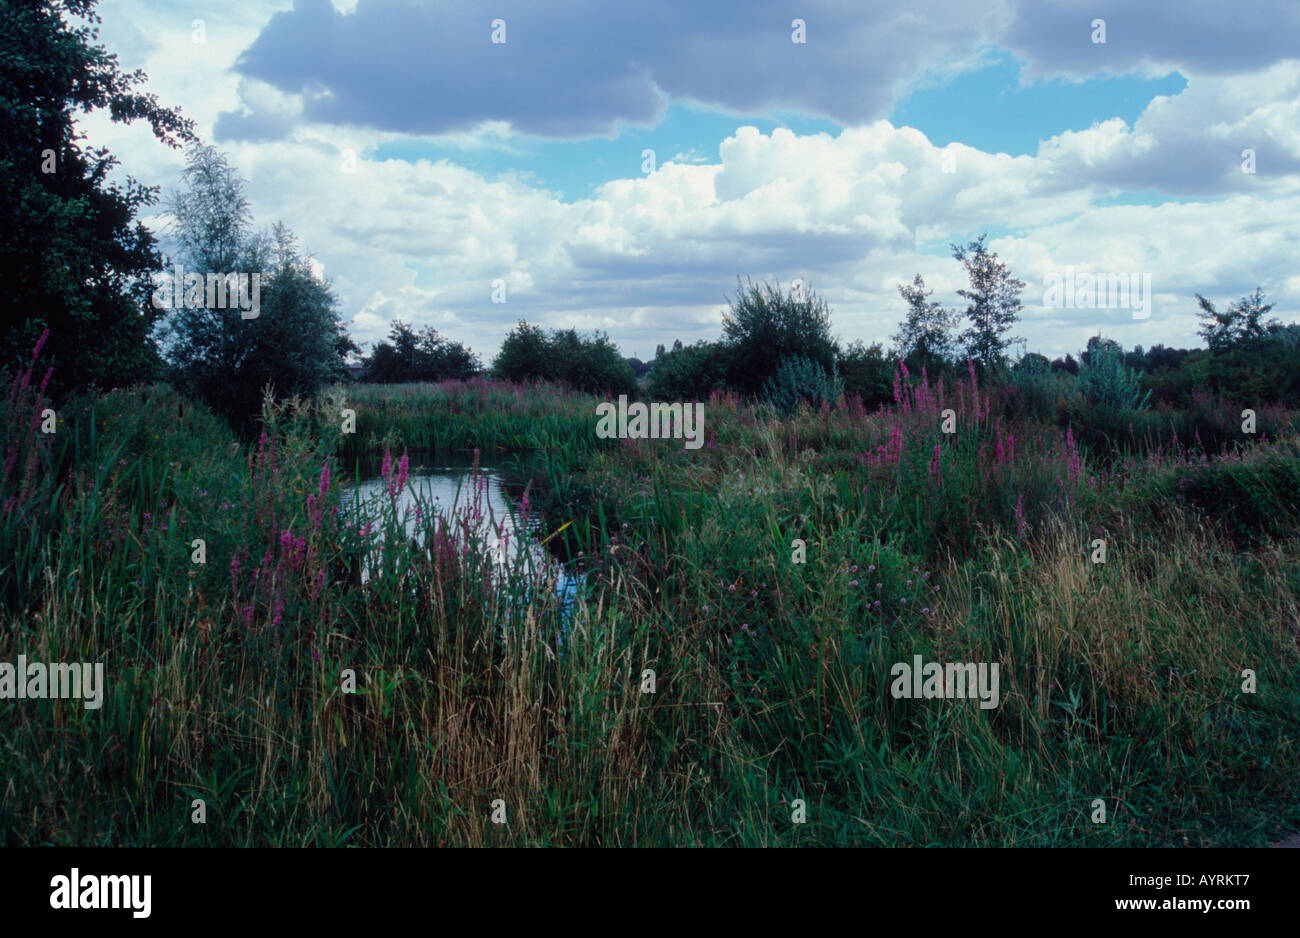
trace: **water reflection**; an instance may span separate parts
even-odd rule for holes
[[[547,581],[554,580],[556,592],[568,607],[581,578],[573,574],[540,543],[546,534],[537,515],[528,516],[526,523],[520,507],[507,491],[505,478],[495,469],[480,467],[476,472],[471,461],[442,458],[433,464],[412,466],[405,485],[395,498],[397,511],[408,535],[421,544],[426,526],[416,509],[435,512],[459,533],[463,521],[478,535],[493,561],[503,573],[532,571]],[[363,522],[370,522],[375,530],[382,531],[379,521],[389,501],[388,484],[376,466],[367,466],[368,473],[345,487],[343,502]],[[362,579],[369,578],[363,568]],[[397,472],[395,460],[392,474]]]

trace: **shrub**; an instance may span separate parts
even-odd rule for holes
[[[548,337],[541,328],[521,321],[507,336],[493,365],[493,372],[496,377],[516,381],[539,380],[557,380],[577,389],[594,393],[631,394],[636,391],[636,377],[631,367],[606,334],[598,333],[586,337],[573,330],[555,330]]]
[[[879,342],[865,347],[861,341],[854,341],[839,357],[838,370],[844,384],[844,392],[849,395],[857,395],[867,409],[874,409],[893,400],[893,378],[896,363],[886,354]]]
[[[713,391],[725,388],[728,359],[725,349],[717,343],[699,342],[693,345],[667,352],[656,358],[649,376],[649,390],[652,397],[662,400],[706,400]]]
[[[1139,374],[1124,364],[1122,352],[1115,343],[1100,343],[1087,354],[1085,365],[1080,371],[1079,382],[1085,398],[1092,407],[1114,412],[1136,412],[1144,409],[1150,396],[1150,391],[1143,392]]]
[[[783,413],[792,413],[803,400],[815,407],[835,402],[843,393],[843,382],[837,375],[829,374],[818,362],[796,356],[781,360],[773,377],[764,383],[762,397]]]
[[[751,282],[741,286],[723,321],[723,343],[731,353],[727,385],[748,394],[758,394],[766,381],[774,376],[782,360],[797,357],[813,361],[829,374],[834,370],[838,347],[830,333],[829,306],[809,290],[781,291],[779,285],[755,285]]]

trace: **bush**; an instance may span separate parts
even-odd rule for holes
[[[1078,394],[1077,381],[1066,372],[1051,372],[1049,363],[1043,357],[1043,371],[1018,367],[1013,369],[1003,391],[1007,415],[1012,418],[1023,417],[1046,422],[1057,422],[1059,408]]]
[[[1085,364],[1079,375],[1079,384],[1086,400],[1092,407],[1117,413],[1138,412],[1145,408],[1151,392],[1143,392],[1139,374],[1124,364],[1123,353],[1115,343],[1100,343],[1085,355]]]
[[[775,376],[764,383],[762,397],[783,413],[788,414],[796,410],[802,401],[816,407],[834,402],[843,394],[843,381],[836,375],[830,374],[816,362],[797,356],[784,359],[779,363]]]
[[[874,409],[881,405],[893,401],[893,387],[892,382],[896,363],[886,354],[879,342],[865,347],[861,341],[854,341],[839,358],[838,369],[844,385],[844,392],[849,395],[857,395],[867,409]]]
[[[516,381],[540,380],[559,381],[577,389],[594,393],[633,394],[636,389],[636,378],[630,365],[621,356],[607,335],[598,333],[586,338],[574,330],[556,330],[548,337],[541,328],[521,321],[507,336],[493,365],[493,372],[496,377]]]
[[[799,357],[814,362],[828,374],[834,371],[838,348],[830,333],[829,306],[809,290],[792,290],[784,294],[778,285],[763,284],[758,287],[751,282],[741,286],[723,321],[723,343],[731,354],[727,385],[748,394],[758,394],[766,381],[774,376],[783,359]]]
[[[718,343],[698,342],[693,345],[667,352],[656,358],[649,376],[649,390],[652,398],[668,401],[705,401],[713,391],[725,389],[728,360],[727,352]]]

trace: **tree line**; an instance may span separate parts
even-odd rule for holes
[[[589,392],[700,400],[724,388],[788,409],[856,394],[867,407],[891,399],[898,371],[952,378],[970,362],[990,380],[1021,383],[1030,395],[1041,376],[1068,375],[1095,389],[1096,400],[1116,399],[1182,403],[1198,388],[1248,398],[1300,404],[1300,326],[1278,324],[1260,288],[1222,309],[1197,293],[1203,350],[1123,348],[1097,335],[1080,354],[1051,360],[1032,352],[1013,358],[1024,286],[980,237],[950,249],[968,277],[960,309],[937,302],[920,274],[898,288],[905,312],[890,347],[834,339],[829,304],[806,287],[741,281],[725,312],[718,340],[659,347],[651,363],[623,357],[608,335],[517,323],[488,368],[464,344],[398,319],[357,366],[347,360],[362,353],[340,319],[336,295],[292,232],[280,221],[260,228],[251,216],[243,180],[221,152],[199,142],[190,121],[142,91],[143,73],[126,74],[97,40],[96,0],[49,0],[39,5],[0,0],[0,208],[11,221],[0,233],[0,272],[8,275],[0,328],[0,366],[24,366],[39,336],[48,329],[47,359],[57,365],[52,393],[128,385],[162,378],[211,406],[243,431],[254,429],[263,393],[310,395],[330,381],[352,378],[378,382],[461,380],[484,374],[512,381],[554,381]],[[162,198],[157,188],[107,180],[117,161],[106,150],[86,147],[73,116],[100,108],[121,122],[144,120],[165,147],[189,147],[180,187],[164,199],[171,256],[136,216]],[[190,275],[260,272],[260,309],[251,317],[200,302],[163,309],[153,302],[155,281],[179,265]],[[190,298],[188,285],[177,282],[175,295]]]

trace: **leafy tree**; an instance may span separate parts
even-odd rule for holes
[[[431,326],[417,334],[410,325],[398,318],[390,329],[388,340],[377,343],[365,364],[363,375],[365,381],[388,383],[423,381],[465,380],[480,372],[481,365],[471,351],[459,343],[444,338]]]
[[[504,340],[492,367],[495,377],[514,381],[541,380],[555,380],[559,375],[551,358],[548,337],[540,327],[520,321]]]
[[[1032,374],[1037,375],[1048,374],[1051,370],[1051,362],[1044,356],[1035,352],[1029,352],[1022,356],[1015,364],[1013,371],[1018,374]]]
[[[815,363],[829,374],[834,372],[839,347],[830,334],[829,306],[810,290],[782,292],[778,285],[748,283],[739,286],[737,298],[729,303],[729,311],[724,315],[722,341],[731,355],[727,384],[751,395],[760,392],[766,380],[775,376],[779,363],[785,358],[803,358]]]
[[[1217,310],[1212,302],[1200,294],[1195,294],[1200,310],[1198,314],[1201,321],[1198,332],[1212,352],[1221,353],[1241,344],[1257,342],[1281,325],[1275,320],[1264,321],[1264,317],[1273,309],[1273,304],[1264,304],[1261,289],[1257,287],[1254,293],[1243,297],[1221,312]]]
[[[598,393],[631,394],[635,392],[636,380],[631,368],[607,335],[598,333],[586,338],[574,330],[555,330],[548,336],[541,328],[521,321],[507,336],[493,364],[493,373],[500,378],[517,381],[538,380],[560,381],[580,390]]]
[[[1122,346],[1113,340],[1097,335],[1089,338],[1085,349],[1081,354],[1080,359],[1084,366],[1091,364],[1095,355],[1099,353],[1113,355],[1121,359],[1124,355]]]
[[[899,333],[892,337],[896,357],[907,362],[912,369],[919,372],[923,366],[933,370],[950,360],[957,350],[953,332],[957,325],[958,313],[930,299],[933,291],[927,291],[922,277],[918,272],[911,285],[900,284],[898,288],[907,306],[906,317],[899,327]]]
[[[141,209],[156,202],[157,190],[127,178],[122,185],[109,182],[109,173],[119,163],[105,148],[87,148],[74,120],[79,114],[106,109],[114,122],[146,121],[156,138],[172,148],[194,139],[192,123],[138,88],[147,80],[142,71],[123,73],[114,57],[98,43],[97,0],[0,0],[0,218],[0,274],[7,285],[0,314],[0,366],[25,363],[40,333],[50,328],[46,352],[54,363],[57,388],[122,385],[151,378],[159,358],[149,336],[161,313],[149,304],[150,274],[161,264],[155,238],[136,218]]]
[[[892,380],[896,367],[896,360],[887,355],[879,342],[867,347],[860,340],[849,344],[839,357],[838,371],[844,383],[845,394],[857,395],[865,406],[872,409],[893,400]]]
[[[205,401],[243,433],[255,428],[264,389],[269,385],[277,395],[312,394],[325,382],[345,376],[345,355],[357,349],[337,316],[335,294],[312,270],[309,257],[302,254],[292,233],[278,222],[268,233],[254,233],[243,192],[245,185],[223,155],[208,146],[193,147],[183,179],[186,187],[172,195],[170,206],[182,266],[187,274],[241,274],[261,276],[260,299],[256,317],[246,318],[236,303],[219,304],[177,305],[167,318],[164,339],[173,381],[182,391]]]
[[[1078,375],[1081,367],[1071,354],[1067,353],[1065,357],[1056,359],[1051,363],[1051,369],[1053,373],[1063,372],[1072,375]]]
[[[588,338],[581,337],[575,330],[553,333],[553,348],[560,380],[578,389],[594,393],[635,394],[636,380],[631,368],[619,353],[617,346],[604,333],[597,333]]]
[[[725,388],[728,363],[726,351],[719,343],[699,342],[668,352],[656,359],[649,380],[649,391],[652,399],[668,401],[705,401],[713,391]]]
[[[985,245],[986,235],[982,234],[964,247],[952,243],[953,255],[966,269],[971,289],[956,291],[969,302],[965,313],[971,325],[962,335],[968,356],[986,370],[1004,365],[1007,348],[1019,338],[1007,335],[1018,320],[1022,305],[1020,297],[1024,282],[1012,276],[994,252],[990,252]]]

